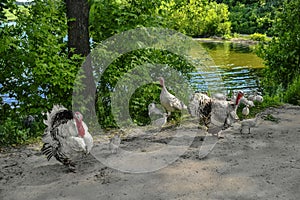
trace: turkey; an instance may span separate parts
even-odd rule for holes
[[[253,102],[253,97],[252,99],[251,95],[247,98],[243,95],[239,101],[239,103],[237,104],[243,104],[247,106],[248,105],[249,107],[253,107],[255,106]],[[244,93],[241,91],[240,90],[237,94],[236,96],[234,91],[233,93],[233,97],[232,95],[231,101],[236,102],[236,98],[238,95],[238,93],[242,93],[240,92]],[[237,109],[238,106],[235,108]]]
[[[47,127],[44,132],[42,139],[44,144],[41,150],[44,155],[46,155],[49,161],[53,156],[60,162],[65,165],[68,166],[69,170],[75,172],[75,164],[79,159],[88,154],[91,150],[93,146],[93,139],[88,131],[88,127],[86,125],[83,121],[83,115],[79,112],[74,112],[66,109],[64,106],[54,105],[52,111],[47,113],[47,119],[43,121]]]
[[[161,131],[163,126],[167,123],[167,119],[168,115],[167,113],[164,113],[162,117],[163,118],[160,118],[152,122],[152,125],[157,127],[159,132],[160,131]]]
[[[159,77],[160,84],[162,88],[161,90],[160,99],[161,104],[166,110],[168,114],[168,116],[172,113],[170,112],[179,111],[180,111],[184,109],[187,109],[186,105],[176,97],[170,93],[168,91],[164,83],[164,79],[163,77]]]
[[[263,97],[262,96],[257,94],[257,95],[254,96],[254,101],[256,101],[260,103],[264,102],[263,101]]]
[[[255,100],[254,99],[254,95],[250,94],[252,95],[250,95],[246,98],[251,101]]]
[[[118,153],[120,144],[121,144],[121,139],[119,135],[116,135],[110,139],[109,145],[109,149],[111,152],[112,153]]]
[[[255,107],[255,103],[254,105],[253,101],[246,99],[248,98],[243,97],[240,99],[240,103],[241,103],[247,106],[251,107]]]
[[[263,96],[259,95],[258,92],[255,92],[254,95],[249,95],[248,99],[252,101],[258,101],[256,102],[262,103],[263,101]]]
[[[190,99],[188,107],[188,110],[191,116],[194,117],[199,117],[199,106],[202,105],[210,104],[208,103],[212,100],[211,99],[207,94],[208,93],[203,93],[195,92]],[[207,112],[210,112],[209,108]]]
[[[244,120],[241,121],[241,126],[240,133],[242,133],[244,128],[246,128],[244,127],[248,128],[248,134],[252,133],[250,131],[251,128],[256,126],[258,123],[258,119],[260,115],[261,114],[258,114],[254,117],[256,118]]]
[[[196,116],[200,118],[200,123],[204,124],[208,129],[209,133],[217,134],[219,137],[223,137],[219,135],[222,131],[230,126],[235,122],[239,120],[239,119],[236,113],[236,110],[239,104],[240,100],[243,96],[243,92],[239,91],[235,100],[235,102],[223,100],[216,99],[208,97],[206,94],[200,93],[195,93],[190,101],[191,108],[188,110],[192,111],[192,109],[197,109],[192,112],[191,115],[195,114]]]
[[[244,108],[243,107],[242,113],[244,116],[248,116],[250,112],[249,107],[247,104]]]
[[[161,108],[160,110],[156,105],[155,103],[150,103],[148,106],[148,114],[151,119],[152,119],[152,116],[159,116],[159,117],[163,116],[163,112]]]

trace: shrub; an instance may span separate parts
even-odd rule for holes
[[[26,126],[23,122],[24,122],[22,118],[13,118],[9,117],[2,121],[0,123],[0,146],[23,144],[27,142],[29,140],[38,138],[42,133],[41,129],[39,128],[39,124],[38,122],[34,122],[30,127]]]
[[[281,12],[277,12],[276,21],[274,28],[276,34],[269,43],[261,43],[259,48],[258,55],[264,59],[266,67],[264,71],[263,87],[271,94],[276,90],[275,88],[281,87],[285,90],[288,88],[289,84],[292,84],[295,78],[299,76],[300,70],[300,41],[299,37],[300,25],[300,1],[296,0],[289,1],[284,1],[283,6]],[[292,86],[293,89],[296,86]]]
[[[297,105],[300,105],[300,76],[298,76],[288,87],[287,91],[285,93],[284,100],[289,103]]]
[[[267,40],[267,38],[266,34],[254,33],[255,34],[251,34],[250,37],[251,40],[258,41],[262,42]]]

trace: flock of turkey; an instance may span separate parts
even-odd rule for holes
[[[242,111],[242,115],[249,115],[249,108],[254,106],[253,101],[263,102],[263,97],[257,94],[252,95],[245,99],[243,92],[240,91],[230,99],[227,99],[223,94],[217,94],[211,97],[204,93],[194,93],[189,102],[189,106],[187,106],[181,101],[167,90],[163,76],[158,78],[158,79],[162,88],[160,96],[160,107],[153,103],[149,104],[148,109],[148,114],[152,121],[152,125],[158,128],[159,132],[167,122],[167,118],[170,116],[171,112],[187,110],[192,117],[198,117],[200,121],[198,122],[205,126],[208,132],[217,135],[218,137],[222,137],[221,132],[231,126],[240,119],[236,113],[237,109],[240,104],[244,104],[245,106]],[[69,170],[74,172],[76,169],[76,162],[84,156],[90,153],[93,146],[93,139],[91,135],[88,131],[88,128],[84,122],[81,113],[68,110],[64,106],[54,105],[52,111],[47,113],[47,119],[43,121],[47,127],[42,138],[43,144],[41,151],[47,158],[49,161],[53,156],[60,162],[68,167]],[[120,135],[116,135],[110,139],[109,150],[113,153],[117,153],[121,140]],[[241,130],[247,126],[250,134],[250,128],[256,125],[258,115],[255,119],[241,120]]]

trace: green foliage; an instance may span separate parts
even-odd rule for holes
[[[9,117],[5,117],[1,115],[0,120],[0,146],[23,144],[27,142],[29,140],[33,138],[37,138],[41,136],[42,132],[41,131],[41,122],[42,121],[37,118],[35,120],[30,126],[26,126],[25,121],[26,117],[22,116],[19,115],[15,113],[15,114]],[[1,114],[5,114],[3,109],[0,109]]]
[[[4,24],[0,28],[0,68],[1,72],[0,77],[0,95],[8,94],[10,98],[15,98],[17,102],[13,103],[11,107],[6,104],[0,108],[5,114],[0,122],[2,128],[3,144],[21,143],[28,139],[41,135],[44,126],[40,120],[34,131],[29,131],[21,125],[20,116],[36,115],[40,116],[42,111],[45,112],[51,109],[54,104],[58,103],[70,108],[74,80],[77,73],[78,60],[81,61],[81,58],[75,55],[69,60],[67,46],[65,38],[67,34],[67,25],[64,2],[60,0],[36,0],[34,4],[23,7],[12,5],[6,9],[18,16],[15,20],[15,25]]]
[[[8,94],[13,97],[18,101],[18,111],[22,113],[32,114],[36,114],[51,108],[54,103],[62,103],[62,99],[66,106],[70,106],[72,88],[77,71],[75,61],[68,59],[67,45],[64,41],[64,38],[67,34],[67,29],[66,18],[64,14],[65,8],[62,1],[57,0],[55,1],[36,1],[33,5],[28,7],[28,13],[23,12],[17,8],[18,18],[16,20],[16,25],[11,26],[7,25],[1,28],[0,67],[1,73],[0,78],[0,82],[3,86],[0,90],[0,94]]]
[[[300,76],[298,76],[298,77],[294,79],[294,81],[290,84],[289,85],[286,92],[285,93],[284,100],[289,103],[297,105],[300,105]]]
[[[169,1],[165,1],[162,5],[158,10],[158,11],[166,21],[167,27],[177,30],[181,32],[190,36],[210,36],[217,35],[221,36],[230,33],[231,24],[229,21],[229,14],[227,5],[223,4],[218,4],[213,1],[204,0],[200,1],[196,0],[187,1],[186,3],[179,3],[174,0]]]
[[[272,25],[274,21],[275,16],[275,12],[281,5],[281,1],[277,0],[260,0],[262,1],[255,0],[251,1],[231,0],[217,0],[218,3],[223,3],[228,5],[230,14],[229,17],[232,27],[232,32],[244,34],[262,33],[264,34],[273,35]]]
[[[0,146],[23,143],[28,139],[27,135],[28,137],[29,130],[27,129],[22,129],[22,128],[19,123],[14,119],[8,118],[3,122],[2,123],[0,129]]]
[[[91,11],[90,20],[92,37],[94,41],[99,42],[115,34],[128,30],[143,26],[146,27],[165,27],[179,31],[190,36],[208,36],[229,34],[231,26],[229,19],[228,7],[224,4],[218,4],[215,2],[206,0],[178,1],[174,0],[166,1],[140,0],[106,0],[102,1],[94,1],[91,7]]]
[[[150,120],[148,114],[147,106],[152,102],[160,103],[159,96],[161,88],[154,82],[150,81],[160,76],[168,74],[168,68],[171,67],[175,70],[179,71],[189,79],[191,77],[188,73],[194,71],[194,66],[190,64],[179,56],[166,51],[155,49],[141,49],[124,54],[107,67],[100,80],[98,90],[98,100],[97,102],[99,122],[103,128],[114,127],[121,123],[128,124],[128,118],[132,117],[132,122],[141,125],[149,124]],[[153,64],[154,66],[158,63],[162,66],[161,70],[144,66]],[[183,94],[175,94],[181,96],[186,99]],[[129,113],[126,112],[128,106]]]
[[[91,36],[95,42],[99,42],[121,32],[133,29],[142,26],[147,27],[151,26],[154,27],[159,26],[163,21],[155,13],[155,8],[160,6],[161,1],[145,0],[95,0],[91,6],[90,15],[90,26]]]
[[[156,64],[156,63],[168,65],[185,75],[194,70],[194,67],[178,56],[167,51],[154,49],[146,49],[142,50],[137,50],[120,56],[112,63],[109,66],[102,75],[97,91],[97,114],[99,118],[99,122],[103,128],[116,127],[119,123],[129,124],[127,120],[131,117],[133,122],[139,125],[149,124],[150,120],[147,113],[147,105],[153,101],[159,103],[159,98],[160,89],[156,84],[145,83],[146,85],[135,89],[134,93],[130,97],[120,95],[119,99],[123,100],[112,106],[115,91],[122,80],[131,83],[132,77],[127,77],[127,73],[145,64]],[[166,9],[176,10],[176,6],[183,6],[180,1],[165,9],[166,1],[138,0],[119,0],[105,1],[94,1],[91,7],[91,13],[90,20],[92,37],[96,44],[113,35],[132,29],[139,27],[163,27],[174,28],[167,25],[171,18],[167,18]],[[146,80],[150,80],[149,72],[144,70],[140,70],[144,72],[138,76],[134,76],[136,83],[140,83]],[[111,52],[104,50],[100,54],[110,54]],[[124,111],[128,106],[130,113]],[[123,88],[128,90],[128,84]],[[115,48],[119,48],[116,43]],[[134,87],[134,82],[131,86]]]
[[[13,18],[15,18],[15,17],[11,11],[18,6],[15,5],[15,1],[13,0],[2,0],[0,3],[0,26],[1,24],[1,27],[3,22],[7,22],[9,20]]]
[[[278,88],[282,87],[284,91],[287,89],[289,84],[293,83],[294,79],[299,76],[300,68],[300,39],[299,35],[300,29],[300,1],[296,0],[290,1],[285,1],[282,9],[277,14],[274,29],[276,36],[269,42],[261,44],[258,51],[258,55],[264,59],[266,67],[264,74],[263,85],[266,90],[270,95],[274,95]]]
[[[258,41],[262,42],[267,41],[267,36],[265,34],[255,33],[253,34],[251,34],[250,37],[251,40]]]

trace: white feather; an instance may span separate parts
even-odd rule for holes
[[[250,110],[249,109],[248,105],[244,107],[242,111],[242,114],[246,116],[249,115]]]
[[[161,76],[159,79],[162,87],[160,96],[160,100],[161,104],[168,112],[169,115],[171,111],[172,112],[176,110],[180,110],[187,109],[186,105],[182,102],[176,97],[173,94],[169,93],[165,86],[164,81],[164,80]]]

